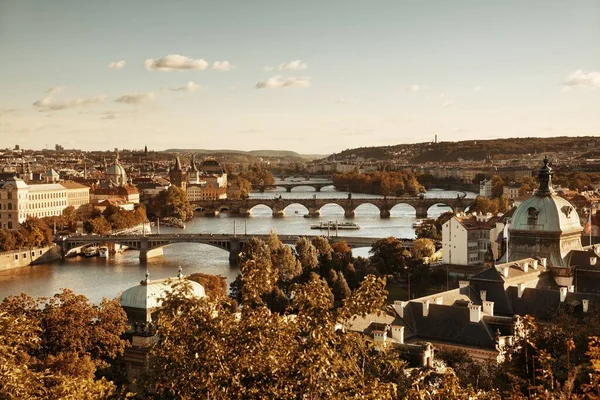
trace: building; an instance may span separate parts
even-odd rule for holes
[[[203,160],[198,170],[195,165],[193,157],[190,169],[190,183],[187,188],[187,193],[189,201],[226,199],[228,186],[227,179],[227,175],[215,158],[210,157]],[[195,182],[191,183],[193,179]]]
[[[513,184],[503,186],[503,196],[509,200],[513,200],[517,199],[520,195],[520,187],[522,187],[518,184],[512,183]]]
[[[504,224],[500,222],[503,214],[495,215],[490,214],[480,215],[466,214],[455,215],[442,226],[442,246],[443,262],[447,264],[460,265],[481,265],[485,262],[494,260],[498,258],[499,252],[496,241],[498,234],[502,231]]]
[[[521,178],[526,177],[532,177],[532,169],[528,167],[502,167],[497,169],[498,175],[505,181],[514,182],[518,182]]]
[[[139,285],[134,286],[124,291],[120,297],[120,304],[128,318],[129,329],[124,336],[130,341],[131,345],[125,349],[123,358],[125,362],[127,375],[131,389],[135,389],[135,380],[148,369],[148,356],[151,346],[158,341],[154,324],[157,312],[162,305],[162,300],[169,293],[175,290],[185,282],[190,287],[185,296],[202,298],[206,295],[203,286],[196,282],[188,280],[183,276],[180,268],[178,276],[172,279],[150,280],[148,272],[146,274],[146,279],[141,281]]]
[[[90,188],[82,184],[70,181],[66,181],[61,183],[59,183],[67,189],[67,202],[68,206],[73,206],[77,210],[83,205],[90,203]]]
[[[127,184],[127,175],[124,167],[121,165],[118,151],[116,151],[115,159],[114,163],[107,168],[105,172],[105,180],[104,185],[107,187],[111,187],[122,186]]]
[[[28,185],[22,179],[13,177],[0,184],[0,227],[8,229],[18,229],[20,224],[30,217],[42,218],[62,215],[63,210],[71,205],[79,207],[84,204],[89,202],[89,188],[72,182]]]
[[[169,172],[169,179],[172,185],[179,187],[181,189],[186,190],[187,186],[187,172],[183,167],[179,156],[176,156],[175,163],[173,167]]]
[[[484,180],[480,182],[480,186],[479,195],[483,197],[486,197],[491,198],[492,196],[492,187],[493,187],[491,179],[490,180],[484,179]]]

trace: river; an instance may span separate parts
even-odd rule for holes
[[[138,260],[138,251],[130,251],[105,258],[87,258],[77,257],[51,263],[0,272],[0,299],[23,292],[35,297],[50,296],[64,287],[85,295],[93,302],[99,302],[103,297],[114,298],[124,290],[136,284],[143,279],[147,269],[151,280],[177,276],[179,265],[185,274],[199,272],[224,275],[230,283],[240,271],[236,268],[229,267],[227,251],[206,245],[196,244],[174,244],[164,248],[164,256],[151,259],[143,264]],[[217,217],[197,217],[187,223],[184,232],[193,233],[233,233],[234,227],[238,233],[265,234],[273,230],[282,235],[315,234],[328,232],[309,229],[311,224],[336,220],[356,222],[362,229],[356,230],[339,231],[340,236],[349,236],[414,238],[415,233],[412,225],[416,220],[414,209],[407,205],[399,205],[393,208],[389,219],[381,219],[375,206],[367,204],[357,207],[355,218],[345,219],[343,209],[336,205],[328,205],[322,208],[320,218],[302,218],[308,212],[302,205],[291,205],[285,210],[286,216],[282,218],[273,218],[270,209],[264,206],[255,206],[249,218],[230,216],[224,213]],[[348,198],[348,192],[335,191],[332,187],[326,187],[316,193],[312,187],[297,187],[288,193],[283,189],[251,194],[255,198],[272,198],[280,195],[284,198],[312,198],[315,194],[320,198]],[[430,190],[425,197],[442,198],[456,198],[457,191]],[[445,207],[432,206],[428,216],[435,217],[449,209]],[[353,198],[375,198],[380,196],[353,193]],[[161,233],[183,231],[176,228],[160,227]],[[368,256],[368,248],[354,250],[356,255]],[[288,183],[299,178],[287,178]],[[475,193],[467,193],[467,197],[474,197]]]

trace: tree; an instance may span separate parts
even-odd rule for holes
[[[435,252],[435,246],[432,240],[428,239],[421,238],[413,240],[413,245],[411,249],[412,256],[417,259],[422,259],[426,257],[431,257]]]
[[[62,212],[62,216],[65,224],[67,228],[70,232],[74,232],[76,230],[78,218],[77,212],[74,207],[75,206],[67,206]]]
[[[17,249],[17,241],[14,235],[10,230],[6,229],[0,229],[0,252],[11,251]]]
[[[295,278],[301,275],[302,271],[302,266],[300,262],[296,257],[291,247],[287,246],[282,243],[274,232],[271,232],[268,243],[268,246],[270,250],[271,258],[271,262],[274,270],[277,271],[279,281],[287,283],[291,282]]]
[[[153,200],[151,204],[151,211],[157,216],[162,218],[169,217],[173,217],[181,219],[183,221],[187,221],[193,218],[193,209],[190,204],[187,195],[185,191],[176,186],[172,185],[166,190],[161,191]]]
[[[202,285],[204,289],[207,296],[214,299],[220,297],[227,296],[227,288],[226,277],[219,275],[211,275],[198,272],[187,276],[187,279],[198,283]]]
[[[379,274],[404,273],[404,268],[406,265],[406,259],[404,253],[405,248],[401,241],[394,237],[390,237],[381,239],[374,243],[369,253],[371,254],[370,261],[377,270]]]
[[[318,255],[317,251],[315,247],[310,240],[304,237],[299,237],[295,244],[297,256],[301,264],[304,276],[308,277],[313,270],[318,266]]]
[[[503,188],[505,184],[504,180],[499,176],[493,176],[492,179],[492,190],[491,190],[493,198],[497,198],[503,195]]]
[[[537,181],[534,177],[530,176],[525,176],[521,178],[520,178],[519,182],[521,186],[519,190],[519,195],[523,195],[527,193],[532,193],[535,189],[538,186]]]
[[[241,284],[242,302],[247,306],[257,306],[263,304],[262,295],[271,292],[277,280],[277,276],[273,274],[273,269],[269,247],[262,240],[252,237],[244,246],[242,251],[239,256],[240,269],[241,273]]]

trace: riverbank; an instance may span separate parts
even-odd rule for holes
[[[38,264],[52,262],[61,259],[61,246],[54,245],[40,248],[23,249],[0,253],[0,271],[4,271],[28,266]]]

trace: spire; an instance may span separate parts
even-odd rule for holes
[[[190,171],[195,172],[199,172],[196,166],[195,159],[195,154],[192,154],[190,165]]]
[[[181,171],[182,169],[181,161],[179,157],[180,156],[176,156],[175,165],[173,169],[175,171]]]
[[[551,181],[553,173],[551,168],[548,166],[549,160],[547,156],[543,159],[544,165],[540,169],[538,176],[539,186],[535,193],[536,196],[548,196],[553,194],[554,192],[552,188],[552,183]]]
[[[118,165],[120,161],[119,158],[119,150],[117,149],[115,149],[116,154],[115,157],[115,164]]]

